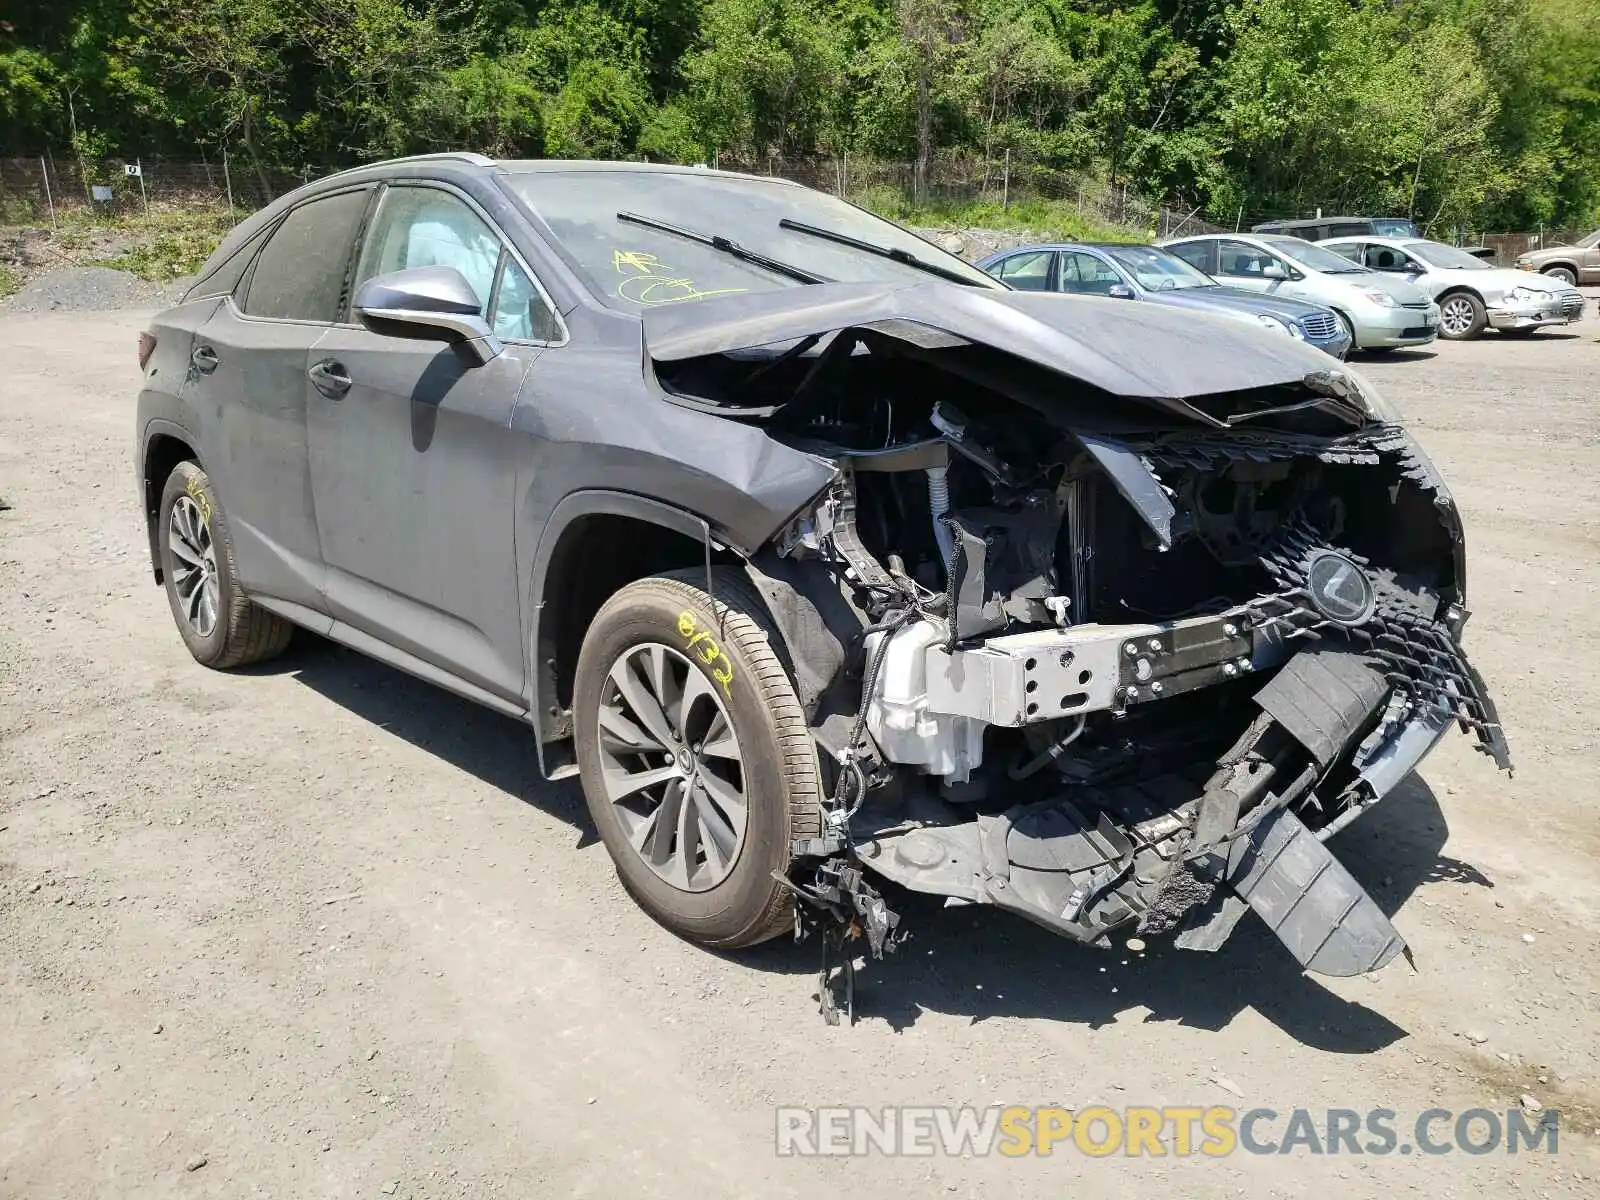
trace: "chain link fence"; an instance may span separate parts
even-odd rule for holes
[[[1155,204],[1125,186],[1007,158],[993,160],[941,157],[930,163],[920,182],[913,163],[842,155],[838,157],[739,161],[725,158],[711,164],[723,169],[778,176],[877,207],[901,210],[953,210],[973,204],[993,204],[1003,210],[1035,199],[1066,205],[1090,221],[1156,237],[1217,230],[1193,212]],[[254,211],[275,197],[340,167],[307,167],[297,174],[265,173],[234,160],[91,159],[46,157],[0,159],[0,224],[41,226],[64,220],[116,222],[154,210]]]
[[[223,158],[215,161],[60,158],[50,155],[40,157],[0,159],[0,225],[53,225],[63,221],[114,222],[156,210],[251,212],[290,190],[337,168],[307,168],[298,174],[259,172]]]

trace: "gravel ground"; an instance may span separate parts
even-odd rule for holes
[[[1593,804],[1600,789],[1600,523],[1600,346],[1593,316],[1578,333],[1438,346],[1365,364],[1409,415],[1458,493],[1472,541],[1470,649],[1500,700],[1519,770],[1510,780],[1452,736],[1422,772],[1335,843],[1412,943],[1418,963],[1347,981],[1303,976],[1253,921],[1215,957],[1154,948],[1143,956],[1082,950],[1004,914],[907,903],[914,940],[863,978],[857,1027],[826,1028],[814,1010],[815,946],[776,943],[744,957],[708,955],[663,935],[621,893],[573,786],[538,783],[530,737],[520,726],[308,636],[282,661],[233,675],[203,671],[186,654],[149,570],[129,469],[137,315],[0,315],[0,491],[11,504],[0,523],[0,1064],[0,1196],[494,1196],[809,1197],[842,1191],[899,1196],[1481,1197],[1595,1197],[1600,1166],[1600,841]],[[1047,1158],[778,1158],[773,1151],[776,1104],[1181,1104],[1398,1110],[1516,1106],[1521,1095],[1564,1114],[1559,1154],[1089,1159],[1069,1149]]]
[[[0,304],[0,310],[27,313],[103,311],[138,308],[157,308],[176,301],[187,287],[187,281],[178,281],[165,285],[152,284],[131,273],[106,267],[74,267],[53,270],[37,276]]]

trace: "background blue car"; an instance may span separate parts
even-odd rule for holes
[[[1314,304],[1221,285],[1200,270],[1163,249],[1146,245],[1098,243],[1070,243],[1025,247],[999,252],[980,261],[979,266],[1016,289],[1102,296],[1192,308],[1259,324],[1264,328],[1300,339],[1341,360],[1350,350],[1350,338],[1333,310]]]

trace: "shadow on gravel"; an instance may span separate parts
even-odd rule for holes
[[[1400,348],[1386,351],[1358,350],[1351,353],[1350,358],[1353,362],[1371,364],[1392,363],[1424,362],[1437,358],[1437,351],[1430,348],[1418,347],[1416,348]]]
[[[1146,1019],[1216,1031],[1252,1007],[1300,1043],[1333,1052],[1368,1053],[1394,1042],[1408,1032],[1361,1002],[1346,1001],[1302,971],[1272,935],[1251,915],[1216,954],[1181,951],[1156,941],[1141,955],[1082,947],[1006,913],[981,907],[942,908],[942,901],[886,885],[886,893],[911,935],[890,958],[857,971],[857,1018],[903,1031],[927,1010],[968,1016],[975,1022],[1002,1016],[1047,1019],[1099,1028],[1134,1008],[1148,1008]],[[575,779],[551,785],[540,778],[533,736],[525,726],[323,639],[298,634],[291,652],[250,672],[288,675],[336,704],[491,785],[574,826],[582,848],[598,841]],[[1413,774],[1370,814],[1333,839],[1334,852],[1391,916],[1424,884],[1448,881],[1492,888],[1493,882],[1470,864],[1439,855],[1448,831],[1439,803],[1425,781]],[[816,975],[822,950],[816,938],[797,944],[785,938],[728,958],[736,967],[797,976]],[[1410,970],[1401,959],[1386,970]],[[1443,969],[1439,964],[1419,963],[1420,970]]]
[[[889,898],[911,935],[888,960],[867,963],[856,975],[857,1019],[905,1029],[927,1011],[967,1015],[975,1022],[996,1017],[1040,1018],[1099,1028],[1140,1007],[1150,1010],[1144,1019],[1215,1031],[1252,1008],[1300,1043],[1331,1052],[1369,1053],[1392,1043],[1408,1032],[1361,1002],[1345,1000],[1305,973],[1258,919],[1248,915],[1228,943],[1214,954],[1183,951],[1157,941],[1141,956],[1116,948],[1107,952],[1077,945],[1003,912],[974,907],[944,909],[940,900],[895,889]],[[1449,880],[1493,887],[1493,883],[1473,866],[1439,854],[1448,830],[1432,790],[1414,774],[1369,815],[1333,840],[1332,847],[1347,867],[1391,916],[1422,884]],[[803,943],[777,942],[736,960],[779,973],[816,973],[821,952],[814,939]],[[1386,970],[1409,971],[1402,958]],[[1441,967],[1420,962],[1421,971]]]
[[[541,776],[533,731],[527,726],[365,656],[304,631],[297,631],[291,650],[282,657],[244,670],[257,675],[291,675],[300,683],[361,718],[396,735],[510,795],[572,825],[580,834],[576,849],[599,842],[576,779],[547,784]]]

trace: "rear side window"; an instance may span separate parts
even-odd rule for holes
[[[185,301],[232,294],[239,284],[255,253],[270,232],[270,226],[258,233],[208,273],[201,276],[184,296]]]
[[[243,307],[245,312],[255,316],[331,323],[339,318],[351,255],[369,197],[369,190],[341,193],[304,204],[290,212],[267,243],[256,262]]]

